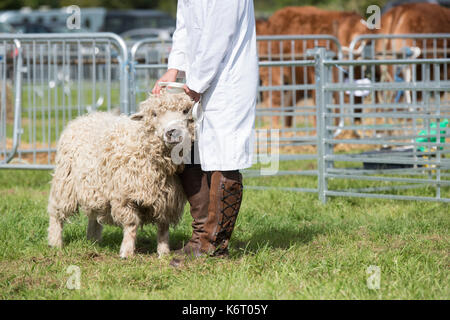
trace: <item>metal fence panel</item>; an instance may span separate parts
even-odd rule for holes
[[[423,61],[430,59],[443,59],[450,58],[450,34],[407,34],[385,35],[380,34],[378,35],[361,35],[354,38],[349,47],[349,60],[358,60],[363,59],[390,60],[403,59]],[[404,82],[412,82],[429,81],[434,78],[434,68],[429,69],[425,63],[413,63],[400,65],[394,64],[376,66],[374,65],[366,65],[358,67],[359,73],[371,79],[372,83],[376,81],[391,84],[396,84]],[[415,90],[403,90],[399,91],[385,90],[384,91],[372,92],[380,102],[399,104],[403,102],[410,104],[414,100],[429,99],[429,94],[427,91]],[[446,64],[440,64],[440,80],[445,81],[450,80],[450,67]],[[450,101],[450,94],[446,91],[442,97],[443,100]],[[349,71],[352,74],[356,68],[350,66]]]
[[[137,110],[139,102],[145,100],[156,82],[167,70],[167,62],[171,47],[171,41],[165,41],[151,38],[153,39],[144,39],[133,44],[130,50],[130,64],[131,68],[130,73],[130,106],[131,112],[135,112]]]
[[[0,168],[34,168],[47,169],[53,167],[56,145],[59,136],[68,121],[82,114],[97,110],[111,110],[115,108],[125,113],[129,112],[128,100],[127,49],[121,38],[113,34],[105,33],[93,34],[39,34],[5,35],[0,36],[1,97],[2,97],[0,145]],[[11,119],[11,95],[10,91],[14,91],[15,107],[14,117]]]
[[[349,196],[377,198],[450,202],[450,161],[448,157],[450,146],[446,139],[450,136],[448,121],[450,117],[450,102],[443,98],[450,92],[450,81],[442,78],[441,70],[445,70],[450,62],[450,58],[416,59],[370,59],[347,61],[328,61],[324,59],[322,50],[316,54],[317,67],[325,74],[332,74],[332,70],[344,66],[362,66],[379,70],[384,67],[393,65],[413,68],[419,65],[432,77],[408,82],[386,83],[376,78],[366,84],[357,81],[361,79],[351,78],[346,82],[330,81],[330,77],[320,76],[321,100],[326,102],[320,104],[321,124],[319,141],[321,152],[318,162],[322,162],[319,172],[320,197],[324,202],[327,196]],[[395,104],[386,103],[377,99],[376,93],[388,90],[411,90],[413,100]],[[354,104],[337,104],[325,99],[337,92],[365,92],[357,111]],[[330,133],[337,128],[336,118],[344,118],[344,125],[340,127],[341,135],[335,137]],[[424,92],[428,95],[422,99],[418,99],[417,92]]]

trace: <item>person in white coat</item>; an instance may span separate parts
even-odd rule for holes
[[[182,70],[186,76],[185,92],[195,101],[201,100],[203,118],[197,130],[199,164],[194,161],[190,164],[186,164],[184,172],[180,175],[191,209],[193,232],[191,240],[177,253],[196,257],[205,255],[218,256],[228,255],[228,244],[236,222],[242,199],[242,176],[238,170],[252,166],[253,137],[258,79],[258,63],[253,0],[178,0],[177,11],[177,25],[173,37],[173,44],[168,63],[168,70],[157,82],[152,92],[158,96],[161,88],[157,83],[175,81]],[[179,260],[174,259],[172,264],[177,265]]]

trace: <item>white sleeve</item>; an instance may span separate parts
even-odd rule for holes
[[[209,0],[206,18],[198,46],[195,50],[194,60],[190,67],[186,83],[189,88],[199,93],[203,93],[207,90],[217,73],[221,62],[228,52],[232,40],[235,34],[239,29],[239,4],[240,0]]]
[[[179,0],[177,6],[176,30],[173,35],[173,39],[172,48],[168,58],[168,69],[176,69],[182,71],[186,71],[186,57],[185,59],[186,52],[186,48],[187,34],[183,14],[183,1]]]

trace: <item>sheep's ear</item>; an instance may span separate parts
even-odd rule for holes
[[[136,113],[130,116],[130,118],[131,120],[138,121],[142,120],[144,116],[143,113]]]

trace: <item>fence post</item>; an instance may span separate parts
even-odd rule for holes
[[[134,113],[137,111],[136,104],[136,82],[135,80],[136,72],[134,59],[130,58],[130,61],[128,65],[129,71],[128,69],[129,75],[129,90],[128,97],[129,109],[129,113]]]
[[[325,141],[327,132],[326,127],[325,118],[326,106],[324,85],[326,84],[326,73],[324,63],[326,55],[326,49],[320,47],[315,49],[314,48],[315,66],[316,98],[316,128],[318,140],[317,145],[318,156],[317,160],[318,172],[318,191],[319,199],[322,203],[326,203],[327,199],[326,194],[327,187],[326,170],[326,163],[325,159],[326,153],[326,148]]]
[[[7,157],[2,163],[8,164],[14,157],[17,151],[20,141],[20,137],[23,131],[21,127],[21,118],[22,96],[22,81],[23,65],[22,46],[20,41],[16,39],[14,43],[18,53],[16,64],[14,87],[15,92],[14,95],[14,116],[13,139],[13,145],[10,153]]]
[[[130,83],[129,76],[129,71],[130,69],[129,64],[130,60],[127,46],[124,40],[119,36],[115,34],[109,33],[108,36],[114,38],[114,39],[119,47],[120,52],[118,57],[119,61],[120,69],[119,77],[120,87],[120,108],[121,112],[130,115],[129,87]]]

